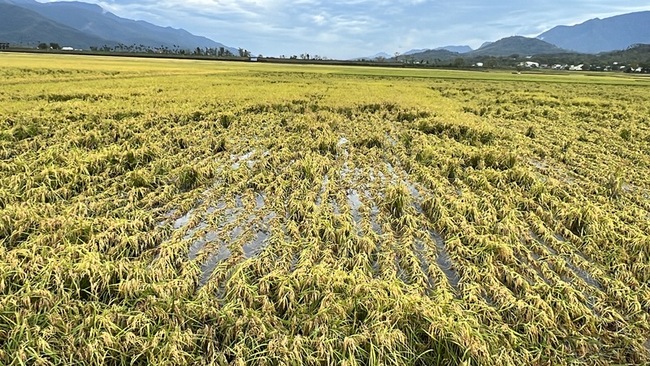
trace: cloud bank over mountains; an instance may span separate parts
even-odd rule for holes
[[[86,0],[97,4],[119,16],[149,21],[159,25],[186,29],[193,33],[224,41],[266,55],[286,55],[307,53],[343,59],[384,50],[404,52],[414,48],[433,48],[449,44],[462,44],[477,48],[485,41],[514,35],[535,36],[559,24],[576,24],[592,18],[650,9],[650,1],[641,1],[631,5],[624,5],[608,0],[574,0],[569,4],[560,0],[487,2],[476,0],[440,1],[422,0],[389,1],[385,0],[195,0]]]

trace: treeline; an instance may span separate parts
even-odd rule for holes
[[[650,70],[650,44],[636,44],[625,50],[596,54],[568,53],[531,55],[516,53],[506,56],[475,56],[471,54],[445,53],[438,53],[428,58],[426,54],[421,54],[397,56],[386,60],[401,62],[412,66],[464,68],[471,67],[494,68],[524,68],[532,63],[542,68],[569,69],[573,66],[582,65],[582,71],[616,71],[643,72],[638,70]],[[384,61],[381,59],[376,62]]]

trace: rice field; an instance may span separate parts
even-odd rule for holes
[[[45,55],[0,54],[0,365],[597,365],[649,363],[650,357],[650,79],[595,74],[531,74],[184,61]]]

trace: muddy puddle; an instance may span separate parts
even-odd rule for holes
[[[293,273],[296,269],[300,260],[302,249],[297,249],[294,253],[290,264],[289,271],[291,273]]]
[[[266,197],[264,193],[256,192],[255,197],[255,201],[256,207],[255,205],[255,210],[259,210],[258,211],[264,208],[265,204],[265,197]]]
[[[389,143],[393,147],[397,145],[397,143],[395,139],[388,133],[385,134],[386,139]]]
[[[174,221],[173,228],[175,230],[179,229],[184,226],[188,224],[191,218],[194,211],[194,209],[190,209],[188,212]]]
[[[411,284],[411,279],[407,271],[402,267],[401,262],[399,255],[395,255],[394,264],[395,264],[396,272],[396,277],[402,282],[406,284]]]
[[[536,159],[530,159],[529,162],[532,165],[536,168],[540,170],[544,170],[548,169],[548,165],[546,163]]]
[[[315,202],[316,206],[320,206],[322,202],[324,196],[328,185],[329,183],[329,178],[327,174],[325,174],[323,178],[321,188]]]
[[[568,258],[564,258],[568,268],[578,277],[582,279],[588,285],[601,291],[603,288],[599,281],[595,280],[588,272],[577,266],[575,264],[572,260]]]
[[[375,244],[375,249],[371,252],[369,260],[371,261],[371,265],[373,276],[376,278],[378,278],[380,274],[381,265],[380,264],[380,258],[383,248],[383,240],[379,239]]]
[[[348,204],[350,208],[353,219],[358,226],[361,222],[361,216],[359,210],[362,204],[358,192],[354,189],[350,189],[352,190],[348,190],[347,197]]]
[[[384,172],[379,171],[378,170],[377,175],[379,179],[382,183],[385,182],[386,179],[384,174],[382,173]]]
[[[238,208],[242,208],[244,207],[241,194],[240,196],[239,194],[235,195],[235,207]]]
[[[208,226],[206,222],[205,221],[201,221],[198,225],[188,230],[187,231],[183,238],[185,240],[187,240],[193,237],[195,233],[206,228]]]
[[[344,159],[346,159],[346,161],[349,156],[349,153],[347,149],[348,148],[344,148],[349,142],[348,138],[342,137],[338,140],[337,145],[337,147],[341,148],[343,155]]]
[[[201,286],[205,284],[218,264],[230,258],[232,254],[226,243],[220,240],[220,246],[217,252],[211,255],[201,267],[202,274],[200,284]],[[248,259],[253,257],[260,253],[267,245],[270,234],[267,227],[257,231],[254,238],[243,245],[244,258]],[[196,258],[201,249],[203,249],[207,243],[218,240],[218,231],[210,231],[202,238],[194,242],[190,250],[190,259]],[[253,227],[253,222],[258,218],[251,214],[244,223],[235,227],[230,233],[230,242],[237,240],[248,228]],[[269,221],[276,216],[274,212],[267,215]],[[230,221],[220,225],[219,230],[223,229]]]
[[[388,162],[386,162],[386,169],[390,176],[390,183],[394,184],[398,182],[398,177],[392,164]]]
[[[418,214],[423,214],[423,210],[420,201],[421,196],[419,192],[416,188],[412,182],[406,181],[406,184],[410,192],[413,199],[413,206],[415,210]]]
[[[541,269],[538,264],[539,263],[539,259],[540,257],[536,254],[534,252],[530,251],[531,254],[536,262],[537,263],[531,263],[528,259],[528,258],[523,255],[516,255],[516,257],[519,261],[524,267],[532,268],[537,274],[547,285],[551,286],[552,284],[550,280],[542,273]]]
[[[255,221],[256,217],[255,215],[249,215],[247,219],[241,224],[235,227],[232,231],[230,237],[231,242],[236,240],[243,234],[246,229],[251,227],[253,222]]]
[[[340,172],[340,176],[344,179],[350,174],[351,170],[347,161],[342,165]]]
[[[439,234],[429,229],[430,236],[434,241],[436,245],[437,251],[436,263],[443,272],[451,286],[455,289],[458,289],[458,285],[460,280],[459,276],[457,272],[453,267],[453,263],[450,256],[446,249],[443,238]]]
[[[528,232],[532,239],[536,241],[537,243],[543,247],[550,253],[553,255],[557,255],[558,254],[556,250],[547,245],[545,241],[540,237],[531,229],[530,228]]]
[[[340,208],[338,203],[335,198],[331,198],[333,199],[330,199],[330,204],[332,208],[332,212],[337,215],[341,214],[340,213]]]
[[[379,208],[373,199],[370,191],[366,190],[364,192],[365,196],[371,204],[370,205],[370,209],[369,216],[371,228],[377,235],[382,235],[383,231],[379,222]]]
[[[240,164],[246,163],[249,168],[253,168],[254,164],[255,166],[256,161],[250,159],[255,154],[255,150],[253,150],[241,156],[231,155],[231,161],[234,161],[231,166],[231,169],[236,170],[242,165]]]
[[[429,269],[430,267],[429,261],[427,257],[427,248],[421,240],[416,240],[414,247],[414,252],[419,262],[421,270],[423,274],[427,280],[427,284],[430,290],[434,287],[435,281],[430,275]]]
[[[565,261],[566,265],[575,275],[583,280],[586,284],[599,290],[602,290],[602,285],[595,279],[591,275],[591,274],[579,267],[569,258],[565,255],[561,255],[562,259]],[[529,230],[529,234],[535,241],[546,249],[550,253],[555,256],[559,254],[557,251],[546,244],[544,240],[531,230]],[[555,233],[554,236],[555,239],[561,242],[567,242],[567,239],[559,233]],[[531,251],[536,261],[540,259],[535,253]],[[562,278],[565,282],[569,283],[573,282],[570,279]],[[583,259],[588,260],[580,253],[578,253]]]
[[[161,220],[157,222],[157,226],[160,227],[166,225],[170,220],[174,216],[175,216],[178,211],[177,209],[171,209],[163,214],[162,216],[162,220]]]
[[[207,261],[201,266],[202,275],[199,281],[199,287],[204,286],[208,281],[218,264],[226,260],[231,257],[231,252],[229,248],[223,243],[222,243],[217,252],[209,257]]]
[[[207,243],[217,240],[218,236],[217,231],[212,230],[214,231],[210,231],[202,238],[193,242],[189,249],[189,259],[193,260],[197,257],[199,252],[204,248]]]
[[[273,211],[263,217],[263,220],[264,224],[269,224],[276,216],[277,218],[277,213]]]
[[[213,205],[209,207],[208,208],[206,211],[207,214],[212,214],[218,210],[224,210],[222,209],[226,208],[226,204],[224,201],[220,201],[215,205]]]
[[[265,229],[258,231],[254,239],[250,241],[243,245],[244,258],[247,259],[254,257],[261,253],[264,248],[269,244],[267,240],[271,234]]]

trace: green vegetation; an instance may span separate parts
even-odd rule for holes
[[[650,90],[647,79],[583,74],[552,75],[209,62],[47,55],[0,54],[0,365],[73,365],[569,365],[641,364],[650,362],[650,158]]]

